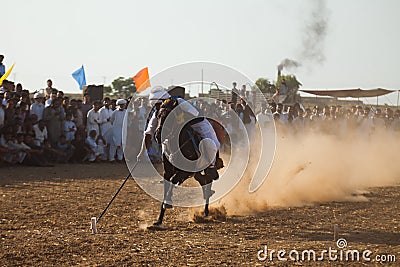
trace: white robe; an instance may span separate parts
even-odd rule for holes
[[[123,124],[126,111],[127,110],[123,110],[115,109],[117,110],[113,111],[111,118],[112,128],[112,140],[111,144],[115,146],[122,146],[122,136]]]
[[[100,123],[100,113],[99,111],[95,112],[94,109],[92,109],[88,111],[87,116],[87,133],[89,134],[91,130],[96,130],[96,138],[100,131],[99,124],[97,123]]]
[[[113,111],[112,109],[107,109],[107,108],[103,106],[99,111],[100,113],[100,118],[101,124],[100,129],[101,133],[105,140],[107,144],[110,144],[111,143],[112,135],[112,129],[111,118]]]

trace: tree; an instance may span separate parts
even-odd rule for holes
[[[260,90],[264,93],[275,93],[275,86],[272,82],[267,79],[263,78],[258,78],[255,83]]]
[[[103,92],[105,96],[110,96],[112,95],[112,91],[113,91],[111,86],[104,86],[103,88]]]
[[[296,94],[298,90],[302,85],[297,79],[295,75],[280,75],[277,82],[276,81],[276,86],[279,87],[283,79],[285,80],[287,90],[288,94]]]
[[[133,94],[135,91],[136,93],[136,87],[132,78],[129,78],[119,77],[113,81],[112,84],[112,94],[117,96],[120,97],[127,98]]]

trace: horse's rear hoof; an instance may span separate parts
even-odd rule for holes
[[[208,208],[209,207],[205,208],[204,213],[203,212],[204,217],[207,217],[209,214],[209,209]]]
[[[148,230],[165,230],[165,229],[162,224],[162,223],[158,221],[156,222],[152,225],[147,227]]]

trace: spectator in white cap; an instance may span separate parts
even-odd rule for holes
[[[117,154],[117,158],[118,162],[122,161],[123,157],[123,144],[122,135],[123,123],[126,111],[125,106],[126,108],[127,101],[124,99],[118,99],[116,103],[118,107],[116,110],[114,110],[111,116],[112,132],[112,137],[110,146],[110,150],[109,161],[114,163],[115,159],[115,154]]]
[[[34,100],[35,102],[31,105],[30,110],[30,114],[36,114],[38,118],[38,120],[42,120],[43,118],[43,114],[45,107],[43,103],[43,98],[44,100],[43,94],[39,93],[35,93],[34,96]]]

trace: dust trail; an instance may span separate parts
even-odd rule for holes
[[[152,216],[145,211],[145,210],[138,210],[137,213],[137,218],[141,221],[145,221],[138,224],[139,229],[144,230],[142,231],[147,231],[149,225],[146,221]]]
[[[236,188],[220,201],[219,205],[223,206],[227,209],[228,215],[244,215],[266,210],[272,207],[283,207],[309,205],[313,203],[335,201],[367,201],[366,197],[359,194],[371,187],[393,185],[400,183],[400,154],[398,150],[400,146],[400,137],[399,133],[380,131],[367,136],[357,130],[339,135],[330,134],[323,131],[308,130],[295,134],[292,128],[277,128],[277,151],[270,173],[262,186],[253,194],[248,193],[248,185],[250,181],[250,176],[245,176]]]

